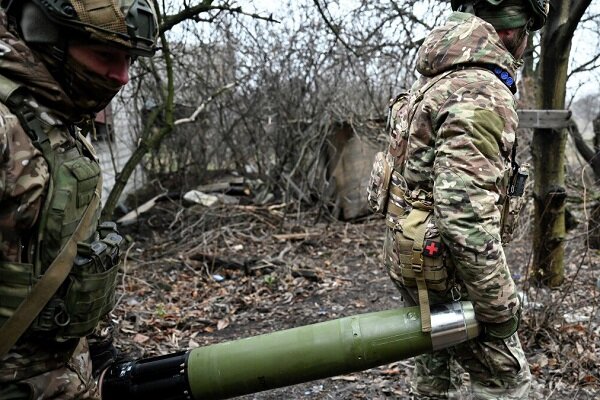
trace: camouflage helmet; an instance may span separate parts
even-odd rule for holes
[[[529,29],[533,31],[541,29],[545,23],[549,11],[550,1],[548,0],[520,0],[516,1],[512,0],[451,0],[451,6],[454,11],[458,10],[461,6],[465,6],[467,11],[471,6],[471,10],[479,5],[482,6],[487,6],[498,7],[497,10],[501,10],[504,5],[508,6],[508,3],[526,5],[529,11],[529,16],[530,22]]]
[[[54,24],[68,35],[73,34],[90,40],[123,49],[133,55],[140,56],[151,56],[155,51],[155,44],[158,33],[158,24],[157,15],[151,0],[28,0],[40,8],[49,22]],[[2,5],[9,14],[26,2],[20,0],[3,0]]]

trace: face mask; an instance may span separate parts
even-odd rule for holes
[[[36,46],[36,53],[62,88],[75,107],[75,112],[80,115],[89,115],[100,111],[106,107],[121,88],[121,84],[97,74],[93,72],[78,62],[69,55],[66,56],[66,60],[62,61],[51,54],[50,46],[41,47]]]
[[[123,86],[119,83],[90,71],[71,57],[69,55],[64,66],[65,81],[61,83],[66,93],[80,110],[86,113],[94,113],[100,111],[106,107]]]

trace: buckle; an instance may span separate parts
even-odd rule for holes
[[[412,260],[412,270],[417,273],[421,273],[423,270],[423,256],[421,251],[413,250]]]

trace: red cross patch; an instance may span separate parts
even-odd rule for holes
[[[436,242],[432,240],[425,240],[425,245],[423,249],[423,255],[430,257],[435,257],[440,255],[443,247],[442,243]]]

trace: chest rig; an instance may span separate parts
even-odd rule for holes
[[[114,223],[97,224],[100,211],[99,197],[102,184],[100,170],[93,149],[75,128],[68,130],[74,140],[53,150],[48,135],[49,129],[68,129],[64,126],[50,127],[41,118],[25,88],[0,76],[0,98],[18,118],[21,125],[37,148],[41,151],[49,167],[50,177],[44,202],[31,237],[31,250],[27,262],[21,263],[0,261],[0,336],[3,342],[0,346],[0,357],[19,337],[40,335],[60,341],[86,336],[94,329],[100,318],[112,309],[119,261],[119,245],[123,239],[118,234]]]
[[[384,215],[388,230],[384,250],[384,256],[386,267],[390,276],[395,283],[402,286],[417,289],[423,332],[431,332],[431,320],[428,290],[440,293],[449,293],[454,301],[459,300],[461,291],[456,278],[456,270],[449,252],[442,241],[433,216],[434,205],[433,193],[420,189],[412,190],[402,176],[409,149],[409,133],[411,124],[420,102],[428,90],[456,70],[449,70],[431,79],[415,93],[403,92],[390,102],[387,129],[390,136],[390,143],[387,152],[380,152],[375,157],[367,194],[369,206],[376,213]],[[519,209],[515,207],[511,209],[510,204],[513,200],[522,196],[528,171],[516,163],[516,142],[511,153],[512,163],[507,181],[507,193],[501,197],[498,205],[501,209],[501,233],[503,244],[509,240]]]

